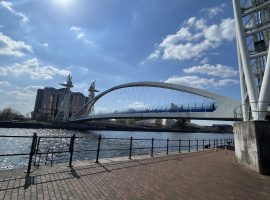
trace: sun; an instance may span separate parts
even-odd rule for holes
[[[71,5],[74,0],[54,0],[55,3],[59,6],[63,7],[67,7]]]

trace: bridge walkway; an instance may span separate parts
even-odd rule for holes
[[[111,162],[104,160],[99,164],[87,161],[75,163],[73,168],[67,168],[66,165],[56,165],[53,167],[40,169],[34,172],[27,178],[17,170],[16,175],[6,172],[0,174],[0,199],[111,199],[141,199],[145,200],[158,199],[185,199],[183,200],[200,199],[204,200],[213,199],[242,199],[249,200],[253,199],[270,200],[270,177],[262,176],[239,165],[235,162],[234,152],[230,151],[226,155],[224,150],[210,151],[178,154],[144,159],[124,160],[116,162]]]

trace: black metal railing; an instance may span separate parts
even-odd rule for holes
[[[127,156],[131,160],[133,156],[144,155],[150,155],[152,158],[155,154],[162,153],[174,153],[191,152],[214,148],[224,148],[228,146],[234,146],[234,141],[232,138],[228,139],[197,140],[169,139],[156,139],[152,138],[146,139],[132,138],[134,137],[125,138],[102,137],[101,135],[92,139],[96,141],[92,148],[77,148],[76,142],[80,142],[86,137],[79,137],[74,134],[70,137],[62,136],[37,136],[37,132],[32,135],[34,136],[6,136],[0,135],[0,138],[27,138],[31,144],[28,152],[0,153],[0,157],[23,156],[28,156],[27,173],[31,173],[32,166],[39,167],[42,163],[44,161],[44,164],[56,162],[62,159],[64,162],[68,162],[68,167],[72,167],[72,163],[74,159],[74,154],[79,154],[83,152],[87,154],[91,153],[95,155],[95,162],[98,163],[104,152],[123,152],[121,155]],[[44,140],[48,140],[53,143],[59,143],[58,148],[48,145],[42,146]],[[65,154],[65,156],[61,158],[60,154]],[[106,143],[106,147],[102,146]],[[41,160],[42,156],[44,160]]]

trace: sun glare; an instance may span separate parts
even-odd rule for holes
[[[54,1],[57,5],[62,7],[66,7],[70,6],[73,0],[54,0]]]

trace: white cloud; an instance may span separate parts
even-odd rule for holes
[[[214,83],[214,79],[208,79],[196,76],[174,76],[169,78],[164,82],[169,83],[184,85],[189,86],[197,88],[205,88]]]
[[[144,102],[140,102],[136,101],[137,102],[134,102],[127,107],[130,109],[135,109],[146,108],[146,104],[145,106]]]
[[[14,8],[13,10],[13,4],[10,2],[5,1],[1,1],[0,4],[1,5],[11,13],[21,18],[21,23],[23,24],[28,22],[29,21],[28,17],[24,14],[15,10]]]
[[[0,67],[0,76],[6,76],[8,72],[8,70],[6,68]]]
[[[87,74],[89,70],[88,68],[84,67],[79,67],[80,71],[84,74]]]
[[[0,81],[0,86],[9,86],[11,84],[7,81]]]
[[[205,38],[209,39],[211,41],[215,42],[219,42],[223,40],[231,41],[235,37],[234,24],[234,20],[230,18],[229,18],[222,20],[222,21],[219,25],[215,24],[208,27],[203,30]]]
[[[85,32],[82,27],[76,26],[72,26],[70,29],[70,31],[74,33],[76,37],[76,39],[80,40],[87,44],[91,45],[95,45],[96,44],[92,41],[88,39],[90,38],[87,37]]]
[[[204,78],[197,76],[174,76],[169,78],[164,82],[169,83],[184,85],[196,88],[200,88],[202,89],[212,87],[224,87],[230,85],[239,83],[238,82],[238,81],[234,79],[223,79],[217,80],[213,78],[209,79]]]
[[[162,58],[166,60],[166,59],[183,60],[188,60],[196,57],[200,57],[205,54],[204,53],[204,52],[210,49],[215,48],[220,45],[216,44],[218,43],[214,43],[209,40],[205,39],[204,41],[197,43],[192,43],[190,42],[182,44],[169,44],[165,46],[164,45],[160,46],[163,50],[163,54]]]
[[[80,92],[86,95],[88,95],[89,91],[88,90],[90,86],[90,83],[88,82],[78,82],[74,83],[74,85],[73,91],[75,91]]]
[[[197,20],[197,18],[196,17],[192,17],[190,18],[186,21],[183,23],[185,24],[189,27],[193,26],[196,22]]]
[[[132,17],[132,23],[135,24],[136,24],[138,19],[140,15],[140,11],[136,10],[134,12],[133,10]]]
[[[149,55],[148,59],[158,59],[160,56],[160,51],[159,50],[155,50],[152,54]]]
[[[6,93],[8,95],[18,99],[27,99],[31,98],[32,99],[34,94],[36,93],[31,92],[33,93],[29,93],[28,91],[28,93],[24,91],[17,90],[13,91],[10,91]]]
[[[1,43],[4,44],[0,46],[0,55],[14,56],[18,57],[25,56],[24,51],[33,52],[32,47],[29,45],[28,45],[21,41],[16,41],[12,39],[8,36],[0,32],[0,45]]]
[[[200,64],[205,64],[209,62],[209,61],[208,57],[205,57],[204,59],[200,61]]]
[[[85,34],[82,29],[81,27],[77,26],[72,26],[70,29],[70,31],[75,33],[76,34],[76,38],[79,39],[84,37],[85,35]]]
[[[162,58],[162,59],[187,60],[195,58],[199,58],[204,55],[208,51],[216,48],[220,46],[223,41],[229,41],[233,40],[235,36],[234,27],[234,20],[230,18],[222,19],[219,24],[214,24],[208,25],[208,23],[205,19],[201,18],[191,17],[183,23],[183,25],[177,33],[171,35],[167,35],[163,41],[157,46],[153,53],[148,56],[147,60]]]
[[[199,11],[204,12],[205,12],[210,16],[208,17],[212,18],[220,13],[223,13],[223,8],[227,5],[223,3],[223,4],[220,5],[220,6],[209,8],[203,8]]]
[[[77,32],[81,31],[81,27],[77,26],[73,26],[69,29],[72,31]]]
[[[195,66],[188,68],[183,69],[184,72],[186,73],[190,73],[205,74],[214,76],[219,77],[226,78],[235,76],[239,73],[238,72],[237,70],[233,70],[233,68],[231,67],[219,64],[214,65],[206,64],[202,64],[204,65],[196,66]]]
[[[234,79],[222,79],[218,80],[215,84],[215,86],[220,87],[224,87],[224,86],[237,84],[240,82],[238,80]]]
[[[37,86],[31,85],[24,88],[24,90],[31,92],[35,92],[39,89],[43,89],[45,87],[43,86]]]
[[[37,59],[30,59],[20,63],[15,63],[10,66],[4,67],[0,67],[0,76],[5,76],[10,74],[16,76],[20,76],[24,75],[25,76],[29,76],[30,78],[35,80],[40,79],[46,80],[51,79],[55,76],[58,75],[62,76],[66,76],[71,72],[69,71],[64,69],[60,69],[52,66],[45,66],[40,63]]]

